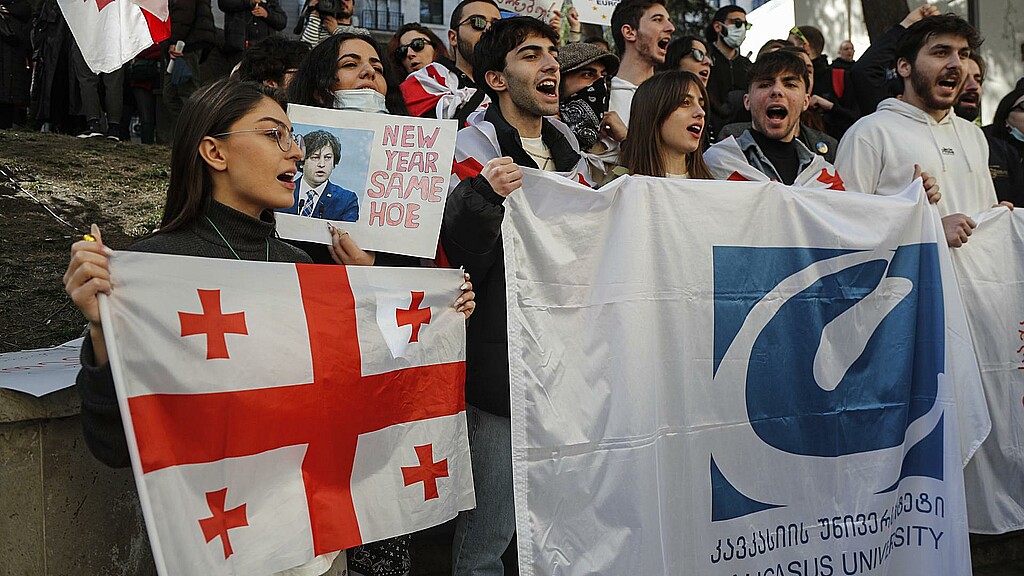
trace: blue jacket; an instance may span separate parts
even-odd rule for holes
[[[355,193],[329,181],[326,187],[320,196],[311,217],[337,221],[354,222],[358,221],[359,213],[358,200]],[[298,180],[294,193],[293,205],[287,209],[279,210],[280,213],[299,214],[298,206],[300,189]]]

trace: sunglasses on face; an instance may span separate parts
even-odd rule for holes
[[[745,27],[747,31],[752,28],[752,24],[740,18],[733,18],[722,22],[726,25],[731,25],[737,28]]]
[[[465,19],[459,23],[459,27],[467,23],[475,30],[480,31],[486,31],[490,26],[491,22],[487,20],[487,18],[481,15],[474,15]]]
[[[405,59],[407,57],[409,49],[417,53],[422,52],[429,42],[429,40],[421,37],[413,39],[409,44],[401,45],[396,49],[396,54],[399,60]]]
[[[713,59],[709,55],[697,48],[691,48],[689,52],[693,59],[698,62],[703,62],[707,59],[708,64],[712,66],[714,65]]]
[[[805,44],[810,44],[806,37],[798,27],[795,26],[789,31],[790,35],[795,36],[801,40]]]

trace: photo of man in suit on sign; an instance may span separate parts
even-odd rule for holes
[[[304,135],[306,155],[301,167],[293,205],[281,212],[337,221],[357,222],[359,213],[358,200],[355,193],[329,181],[332,172],[341,160],[342,154],[341,144],[337,137],[324,130],[317,130]]]

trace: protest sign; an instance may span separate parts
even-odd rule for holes
[[[15,390],[39,397],[74,385],[76,375],[80,366],[79,356],[82,344],[82,337],[55,347],[0,354],[0,388]]]
[[[611,18],[615,8],[618,4],[620,0],[573,0],[573,5],[576,9],[579,15],[581,23],[585,23],[606,26],[611,25]]]
[[[332,243],[325,219],[346,232],[362,249],[429,258],[434,258],[448,188],[457,131],[457,121],[416,118],[319,108],[290,104],[287,110],[295,131],[306,138],[306,156],[296,176],[295,202],[291,208],[278,213],[278,231],[282,238],[327,244]]]
[[[553,11],[558,9],[561,3],[559,0],[497,0],[497,4],[500,10],[520,16],[529,16],[534,17],[544,22],[548,22]]]
[[[555,175],[524,168],[523,186],[506,199],[502,233],[506,271],[514,478],[520,570],[524,576],[614,574],[730,576],[842,574],[920,576],[971,573],[962,466],[988,433],[988,415],[973,347],[940,220],[917,181],[900,195],[888,197],[788,187],[780,184],[623,177],[595,192]]]

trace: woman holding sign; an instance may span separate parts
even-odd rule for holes
[[[385,63],[371,37],[357,34],[343,33],[331,36],[313,49],[293,78],[288,91],[289,102],[303,105],[383,114],[404,112],[404,102],[399,110],[389,111],[389,101],[385,98],[388,91]],[[303,245],[316,262],[333,262],[351,265],[419,266],[419,260],[408,256],[364,251],[351,239],[350,235],[331,226],[333,244],[328,246],[329,257],[320,245]]]
[[[159,230],[131,246],[132,251],[243,260],[299,263],[310,262],[306,254],[276,237],[273,210],[291,205],[297,161],[303,160],[304,140],[292,132],[292,126],[280,104],[261,85],[223,79],[197,92],[184,106],[173,139],[169,188]],[[109,261],[110,249],[103,244],[99,229],[94,224],[90,235],[72,245],[70,262],[63,279],[66,291],[88,320],[88,337],[84,341],[77,384],[81,399],[83,431],[87,445],[97,458],[111,467],[129,467],[130,459],[105,344],[97,294],[111,292]],[[321,574],[329,568],[336,553],[320,556],[305,565],[302,574]],[[471,286],[467,281],[455,305],[468,317],[476,306]]]
[[[690,72],[671,71],[657,74],[639,86],[633,101],[630,114],[631,119],[630,136],[622,145],[620,162],[632,174],[664,177],[714,179],[703,160],[703,140],[708,102],[707,92],[699,78]]]

